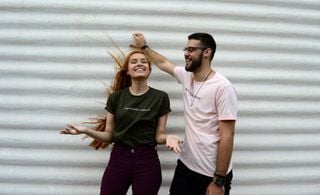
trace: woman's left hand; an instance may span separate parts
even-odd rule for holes
[[[183,142],[181,138],[179,136],[175,135],[167,135],[166,140],[166,147],[170,149],[172,151],[176,153],[181,153],[180,143],[181,145]]]

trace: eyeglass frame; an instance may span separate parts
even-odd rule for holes
[[[185,52],[187,51],[187,52],[191,53],[198,49],[204,50],[209,48],[207,47],[186,47],[182,50]]]

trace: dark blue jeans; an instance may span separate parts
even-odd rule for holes
[[[124,146],[119,145],[115,145],[112,150],[109,162],[104,173],[101,183],[101,188],[100,195],[126,195],[129,187],[132,186],[133,195],[141,195],[145,194],[150,195],[157,195],[162,182],[161,168],[160,163],[156,149],[153,147],[146,146],[131,148]]]
[[[206,190],[208,186],[212,181],[213,177],[209,177],[195,172],[186,167],[182,162],[183,161],[178,160],[174,175],[173,180],[170,187],[170,195],[204,195],[206,194]],[[231,183],[233,175],[232,174],[232,170],[227,176],[225,186],[224,185],[225,191],[225,195],[229,195],[231,187]]]

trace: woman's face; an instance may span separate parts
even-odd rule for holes
[[[150,67],[150,65],[145,55],[141,53],[133,53],[129,58],[128,65],[128,69],[127,74],[131,76],[132,79],[142,78],[144,79],[148,78],[151,72]]]

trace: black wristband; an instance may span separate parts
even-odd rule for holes
[[[147,46],[149,45],[144,45],[139,49],[143,50],[149,47]]]

